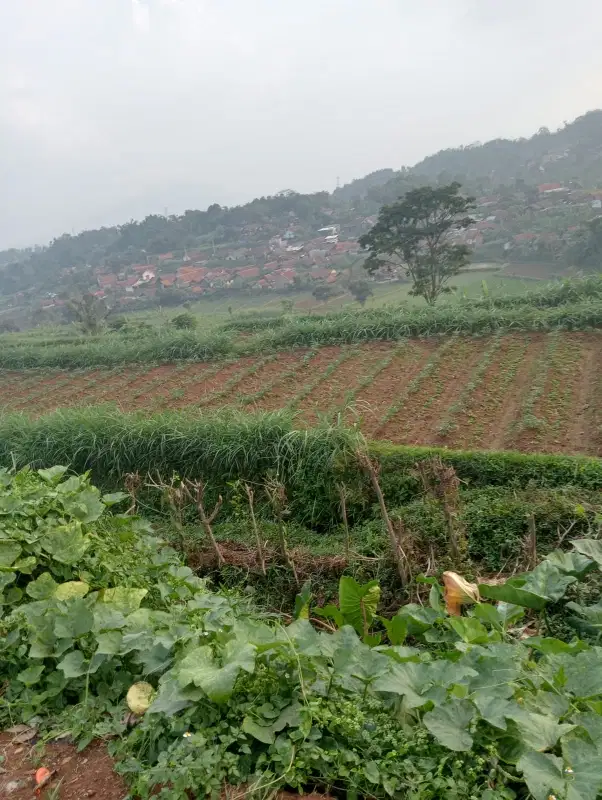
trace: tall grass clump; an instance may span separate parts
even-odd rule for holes
[[[571,486],[593,492],[602,492],[602,459],[595,458],[503,452],[455,451],[439,448],[398,446],[375,442],[366,444],[357,430],[338,425],[322,425],[308,429],[295,429],[295,416],[284,412],[245,414],[230,409],[203,415],[173,411],[161,414],[123,413],[111,407],[99,406],[61,411],[34,419],[24,414],[0,415],[0,467],[24,466],[47,467],[61,463],[79,473],[91,470],[95,481],[112,490],[122,486],[126,475],[135,473],[168,479],[176,472],[181,478],[203,479],[213,495],[223,494],[226,502],[233,483],[241,480],[260,490],[267,481],[277,480],[285,485],[292,520],[313,526],[329,526],[338,521],[339,485],[344,484],[350,489],[349,514],[354,521],[371,518],[375,498],[356,455],[366,448],[379,471],[379,479],[388,504],[403,505],[424,495],[416,463],[436,456],[453,467],[465,488],[506,487],[519,490]]]
[[[17,414],[0,417],[0,465],[21,467],[31,463],[34,467],[62,464],[79,473],[91,470],[95,480],[107,486],[117,486],[127,473],[153,474],[168,478],[176,472],[182,478],[203,479],[218,492],[227,492],[228,483],[239,479],[260,484],[272,477],[286,485],[292,513],[305,521],[318,522],[332,517],[336,475],[346,470],[363,441],[359,433],[338,425],[322,426],[304,430],[294,428],[294,417],[284,412],[245,414],[230,410],[201,416],[178,412],[168,412],[151,416],[141,413],[125,414],[110,407],[101,406],[78,410],[59,411],[37,419]]]

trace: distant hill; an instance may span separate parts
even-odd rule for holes
[[[59,236],[46,247],[0,252],[0,297],[24,292],[31,296],[44,292],[66,291],[90,286],[94,267],[118,272],[134,264],[145,264],[164,253],[178,260],[185,257],[187,249],[207,249],[215,254],[215,246],[245,247],[255,251],[267,248],[270,237],[286,234],[296,240],[312,239],[320,228],[326,225],[338,224],[343,234],[352,239],[365,228],[365,219],[374,215],[383,204],[393,201],[412,188],[429,183],[446,183],[458,179],[469,192],[479,196],[495,194],[501,186],[507,189],[507,205],[516,212],[518,231],[507,225],[503,235],[522,233],[521,225],[527,224],[519,195],[537,194],[537,185],[557,182],[572,190],[602,190],[602,110],[593,110],[555,132],[542,128],[532,137],[513,140],[501,139],[443,150],[410,167],[379,170],[329,193],[302,194],[289,190],[272,197],[259,198],[240,206],[228,208],[214,204],[205,211],[189,210],[181,215],[152,215],[139,222],[131,221],[121,225]],[[583,222],[578,214],[575,220],[567,218],[565,228]],[[551,230],[563,227],[552,221]]]
[[[532,137],[513,140],[505,139],[496,139],[483,144],[477,143],[457,148],[446,149],[426,158],[414,166],[410,172],[435,179],[460,176],[465,181],[489,180],[493,185],[506,184],[521,179],[528,183],[562,182],[573,181],[580,184],[585,188],[592,188],[602,183],[602,110],[593,110],[554,133],[543,127]]]

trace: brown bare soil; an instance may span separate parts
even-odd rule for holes
[[[271,411],[283,408],[289,404],[298,393],[302,391],[305,385],[311,383],[315,376],[322,373],[334,359],[340,355],[341,349],[337,347],[327,346],[317,350],[314,356],[306,359],[306,353],[302,354],[297,368],[291,377],[285,377],[274,386],[273,390],[259,401],[258,408],[264,411]]]
[[[114,771],[114,765],[103,743],[98,740],[79,753],[73,744],[53,742],[45,745],[40,755],[33,750],[32,741],[23,744],[16,742],[14,734],[0,732],[0,755],[2,759],[0,770],[0,799],[5,800],[44,800],[55,796],[61,800],[122,800],[129,795],[125,781]],[[329,800],[329,796],[316,794],[302,795],[279,791],[274,800]],[[243,800],[247,795],[246,787],[225,787],[222,793],[223,800]],[[51,773],[51,777],[40,790],[36,791],[36,771],[41,767],[45,767]]]
[[[319,414],[328,412],[333,413],[344,404],[346,394],[366,376],[374,366],[383,356],[383,349],[374,346],[369,348],[363,346],[357,355],[353,355],[339,365],[337,369],[324,381],[319,384],[316,388],[299,406],[299,410],[305,421],[309,424],[317,423]]]
[[[397,351],[390,364],[381,371],[368,386],[358,392],[353,403],[355,414],[360,416],[363,433],[368,436],[373,436],[384,414],[391,403],[391,399],[397,396],[402,386],[407,384],[422,367],[434,347],[434,342],[408,342],[402,349]],[[353,421],[348,414],[348,420]]]
[[[458,341],[451,346],[427,380],[421,383],[419,391],[413,394],[410,403],[406,405],[403,420],[395,436],[395,441],[410,444],[433,444],[437,439],[436,426],[443,416],[451,401],[457,397],[459,387],[463,387],[469,378],[475,363],[479,360],[482,350],[482,341],[464,339]]]
[[[298,411],[300,424],[314,424],[321,414],[344,413],[345,421],[358,423],[367,437],[385,439],[396,443],[435,444],[464,449],[515,449],[538,452],[602,455],[602,332],[508,334],[501,337],[416,340],[407,343],[379,342],[280,353],[274,358],[246,358],[233,361],[83,371],[77,373],[13,371],[0,374],[0,406],[4,411],[21,410],[36,414],[67,406],[115,402],[124,410],[196,409],[203,412],[226,406],[269,411],[287,407]],[[329,375],[326,371],[343,356],[341,361]]]
[[[51,792],[59,786],[57,796],[62,800],[85,800],[90,797],[96,800],[123,800],[128,794],[127,788],[122,780],[113,770],[113,764],[102,743],[96,741],[79,754],[73,745],[61,743],[51,743],[45,746],[41,756],[35,758],[31,743],[21,744],[14,742],[11,733],[0,734],[0,754],[4,757],[0,771],[0,797],[4,800],[30,800],[52,796]],[[35,772],[40,767],[45,767],[52,773],[52,777],[39,794],[35,793]]]

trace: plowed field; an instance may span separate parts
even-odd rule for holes
[[[248,410],[285,408],[297,412],[301,423],[309,424],[341,414],[349,423],[358,423],[368,437],[406,444],[435,444],[464,449],[516,449],[529,452],[581,453],[602,456],[602,333],[556,333],[542,334],[515,334],[486,338],[459,338],[372,343],[342,347],[324,347],[311,351],[292,351],[228,362],[126,367],[110,370],[95,369],[73,372],[0,372],[0,410],[25,411],[37,415],[54,409],[111,402],[123,410],[144,409],[150,412],[168,409],[195,408],[201,411],[230,406]]]

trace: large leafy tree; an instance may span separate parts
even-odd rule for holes
[[[437,187],[426,186],[408,191],[404,197],[393,203],[382,207],[377,222],[370,231],[359,239],[360,246],[369,252],[364,266],[370,273],[382,268],[404,268],[413,283],[411,294],[424,297],[428,304],[434,304],[441,293],[452,290],[448,283],[469,261],[470,247],[456,241],[458,234],[474,222],[470,215],[475,206],[474,198],[461,196],[459,182],[453,182],[448,185]]]

